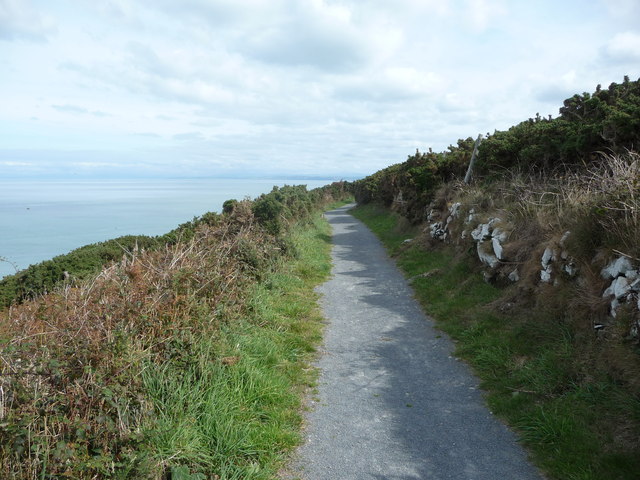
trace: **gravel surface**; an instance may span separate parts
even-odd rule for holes
[[[492,415],[485,405],[478,383],[467,366],[452,357],[453,344],[422,312],[405,280],[374,235],[361,223],[346,213],[349,205],[325,214],[333,227],[333,278],[318,289],[323,296],[321,303],[328,322],[323,350],[318,365],[321,370],[317,396],[310,403],[311,410],[307,416],[306,442],[299,450],[293,469],[305,480],[371,479],[542,480],[542,476],[528,462],[513,433]]]

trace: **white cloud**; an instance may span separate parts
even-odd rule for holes
[[[497,18],[506,14],[506,8],[502,1],[490,0],[467,0],[465,16],[468,16],[470,23],[474,30],[480,32],[484,31],[491,26],[491,22],[496,20]]]
[[[289,11],[281,15],[278,22],[263,25],[259,28],[249,32],[241,51],[260,61],[293,67],[300,66],[311,66],[326,71],[347,71],[356,69],[366,64],[370,54],[367,44],[368,39],[364,32],[353,23],[350,10],[345,7],[330,5],[321,0],[314,0],[306,3],[293,2],[288,5]]]
[[[47,37],[55,31],[55,22],[53,17],[41,13],[35,10],[30,1],[26,0],[0,0],[0,40],[14,41],[15,40],[46,41]]]
[[[51,107],[55,110],[59,112],[73,114],[88,115],[92,115],[98,117],[106,117],[111,116],[110,114],[99,110],[90,110],[86,108],[75,105],[67,105],[52,105]]]
[[[605,57],[614,61],[622,63],[640,62],[640,33],[630,32],[623,32],[615,35],[607,44],[604,48],[604,53]]]

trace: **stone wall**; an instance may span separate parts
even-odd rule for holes
[[[626,306],[631,310],[633,318],[628,335],[640,340],[640,261],[619,253],[599,254],[596,258],[576,260],[567,244],[571,236],[570,230],[549,240],[539,240],[534,247],[522,241],[522,234],[499,214],[483,212],[459,202],[453,202],[439,209],[434,203],[427,212],[427,226],[423,232],[435,241],[454,244],[474,250],[478,261],[482,266],[482,274],[486,282],[502,281],[513,283],[522,282],[523,270],[537,272],[533,279],[533,288],[545,285],[557,286],[564,282],[584,283],[589,281],[580,268],[587,262],[591,270],[599,270],[604,286],[601,293],[603,300],[608,302],[608,318],[594,323],[593,328],[600,331],[613,323],[621,307]]]

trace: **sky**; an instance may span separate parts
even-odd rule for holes
[[[504,129],[537,114],[556,116],[564,98],[623,80],[625,74],[633,80],[640,78],[640,0],[41,0],[0,0],[0,178],[272,177],[358,178],[404,160],[417,149],[442,151],[459,139]]]

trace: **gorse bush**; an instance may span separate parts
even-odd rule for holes
[[[537,115],[506,130],[487,134],[479,147],[479,154],[473,176],[479,180],[498,178],[515,171],[525,175],[543,172],[547,176],[556,176],[571,172],[578,172],[614,158],[601,155],[603,151],[618,156],[637,149],[640,144],[640,80],[631,81],[626,76],[622,84],[613,83],[606,89],[599,88],[592,94],[575,95],[565,101],[556,118],[544,118]],[[354,183],[354,192],[358,203],[378,202],[388,206],[393,205],[395,210],[413,222],[419,222],[425,219],[425,207],[433,200],[436,189],[443,183],[463,178],[472,155],[474,140],[469,138],[451,146],[444,152],[417,152],[402,163],[390,166]]]

